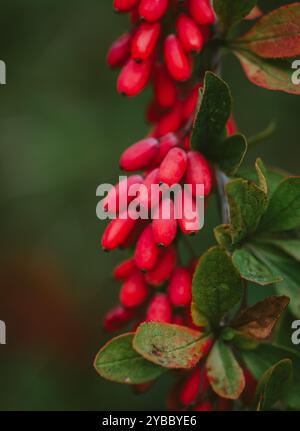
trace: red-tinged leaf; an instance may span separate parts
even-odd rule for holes
[[[300,85],[293,84],[292,77],[293,69],[288,61],[264,59],[255,55],[246,50],[244,51],[235,51],[235,54],[238,58],[249,80],[256,85],[271,90],[277,90],[292,94],[300,95]]]
[[[251,11],[245,18],[247,20],[253,20],[259,18],[263,15],[263,13],[259,7],[257,6],[255,6]]]
[[[234,400],[239,398],[245,387],[245,379],[244,374],[229,346],[221,341],[215,343],[213,348],[209,355],[206,365],[208,378],[211,385],[215,393],[221,397]]]
[[[243,45],[243,47],[264,58],[290,58],[300,54],[300,3],[299,2],[283,6],[262,17],[248,32],[236,41],[239,44]]]
[[[147,360],[166,368],[177,369],[186,369],[193,368],[207,352],[211,345],[211,341],[210,337],[192,329],[177,325],[157,323],[143,323],[137,330],[133,343],[134,349]]]

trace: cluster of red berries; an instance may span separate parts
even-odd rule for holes
[[[105,318],[105,329],[110,330],[119,329],[135,318],[151,321],[170,322],[182,324],[192,324],[189,314],[193,268],[192,264],[188,267],[178,266],[178,257],[174,243],[180,229],[185,234],[195,233],[201,226],[200,214],[198,220],[193,219],[191,231],[191,219],[187,213],[181,209],[182,217],[178,220],[175,216],[178,204],[194,210],[198,183],[203,185],[205,198],[209,195],[213,186],[213,174],[209,163],[203,155],[190,149],[190,132],[196,108],[199,90],[201,83],[193,77],[193,54],[201,51],[210,34],[210,28],[215,19],[209,0],[114,0],[114,7],[117,12],[126,12],[130,14],[131,31],[121,36],[110,48],[107,59],[108,63],[111,67],[122,67],[117,86],[119,92],[128,96],[134,96],[141,91],[152,81],[154,93],[154,98],[147,109],[146,118],[155,125],[146,138],[134,144],[123,153],[120,160],[120,168],[127,172],[139,171],[139,175],[133,174],[127,178],[127,194],[130,186],[141,184],[149,191],[146,196],[139,194],[140,204],[157,211],[157,216],[148,222],[127,217],[118,217],[110,222],[102,237],[102,247],[106,250],[135,246],[134,256],[119,265],[114,272],[115,278],[123,282],[120,294],[121,305],[110,311]],[[169,186],[180,183],[191,184],[191,193],[183,195],[185,200],[190,199],[186,206],[183,199],[173,200],[169,197],[156,201],[152,199],[150,190],[152,185],[165,184]],[[124,188],[117,184],[113,192],[106,197],[107,208],[112,199],[119,199],[120,189],[124,194]],[[165,207],[169,207],[170,217],[166,219],[161,217]],[[171,33],[170,22],[176,22],[176,34]],[[166,291],[157,293],[157,288],[167,285]],[[128,208],[116,208],[121,213]],[[133,199],[128,193],[127,202]]]

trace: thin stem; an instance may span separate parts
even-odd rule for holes
[[[217,188],[219,200],[218,199],[221,214],[222,216],[222,223],[227,224],[229,223],[230,219],[230,215],[228,199],[225,191],[225,187],[228,181],[228,177],[221,171],[217,168],[215,172],[216,174]]]

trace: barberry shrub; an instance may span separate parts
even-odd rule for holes
[[[290,333],[285,328],[284,316],[300,317],[300,229],[300,177],[288,175],[267,166],[258,158],[253,168],[244,168],[242,164],[248,148],[246,136],[238,132],[232,116],[232,97],[229,87],[219,75],[223,53],[234,53],[250,81],[261,87],[299,95],[300,87],[292,82],[292,59],[300,53],[300,3],[292,3],[264,15],[254,0],[214,0],[213,6],[209,0],[114,0],[114,10],[130,14],[130,29],[112,45],[107,60],[111,67],[121,68],[116,89],[123,95],[135,96],[151,83],[153,87],[153,98],[146,110],[146,118],[152,125],[148,135],[123,152],[119,166],[130,174],[129,184],[144,184],[148,190],[154,184],[191,184],[190,202],[197,197],[196,185],[201,184],[206,204],[213,192],[219,199],[222,217],[221,224],[214,229],[216,243],[201,256],[195,256],[188,262],[181,246],[183,242],[192,243],[188,236],[204,229],[200,223],[190,231],[188,221],[183,217],[177,221],[171,214],[169,219],[135,220],[118,217],[110,222],[102,238],[102,247],[108,251],[119,247],[132,250],[132,257],[120,263],[114,272],[114,277],[121,282],[120,304],[108,312],[104,320],[105,329],[110,332],[129,327],[129,332],[119,335],[102,347],[95,360],[95,368],[101,376],[110,380],[135,386],[142,391],[149,389],[154,381],[169,370],[176,370],[177,381],[168,398],[168,407],[173,410],[300,409],[300,355],[290,341]],[[140,196],[140,202],[158,210],[166,204],[176,210],[177,201]],[[254,284],[259,285],[266,298],[249,306],[249,292]],[[243,35],[239,24],[246,19],[248,31]],[[117,196],[121,189],[119,183],[115,188]],[[270,284],[276,294],[269,295]],[[119,215],[127,209],[119,207]],[[278,319],[283,323],[278,330]]]

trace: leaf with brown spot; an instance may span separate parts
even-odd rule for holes
[[[221,397],[234,400],[239,398],[245,387],[245,379],[244,374],[229,346],[221,341],[215,343],[213,348],[209,355],[206,365],[208,379],[215,393]]]
[[[141,324],[138,328],[133,343],[133,348],[147,360],[166,368],[177,369],[186,369],[193,368],[206,353],[211,343],[211,338],[207,335],[195,330],[182,326],[163,323],[157,323],[151,322]]]
[[[259,302],[243,311],[232,324],[232,327],[245,334],[260,340],[266,339],[270,336],[273,329],[280,317],[282,313],[288,305],[290,300],[287,296],[271,296]]]

